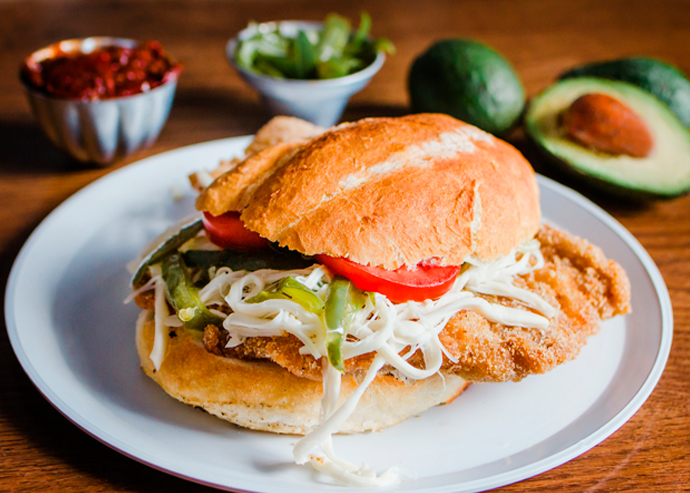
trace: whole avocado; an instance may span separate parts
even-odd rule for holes
[[[519,78],[510,64],[499,54],[489,47],[477,41],[465,39],[450,39],[437,42],[413,62],[408,79],[408,86],[413,112],[434,112],[448,114],[493,134],[500,135],[508,131],[520,117],[525,103],[525,93]]]
[[[686,127],[690,126],[690,82],[683,73],[673,66],[655,59],[639,57],[633,57],[588,64],[568,70],[559,76],[560,80],[578,77],[595,77],[626,82],[633,84],[648,92],[666,104],[678,117]]]

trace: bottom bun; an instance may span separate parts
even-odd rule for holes
[[[322,392],[321,382],[300,378],[269,361],[248,361],[217,356],[206,351],[201,340],[188,330],[176,329],[168,339],[165,357],[160,369],[156,371],[149,357],[153,344],[155,330],[151,312],[143,312],[137,324],[137,347],[143,370],[171,396],[185,403],[202,408],[211,414],[243,427],[277,433],[306,434],[318,425]],[[338,433],[353,433],[381,429],[395,424],[436,405],[449,403],[469,386],[468,382],[455,375],[436,375],[424,380],[404,383],[391,375],[379,373],[362,397],[354,412],[340,428]],[[357,388],[358,382],[352,375],[344,375],[342,380],[339,404]]]

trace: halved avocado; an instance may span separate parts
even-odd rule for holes
[[[584,179],[589,183],[609,191],[641,199],[670,198],[686,193],[690,190],[690,133],[668,107],[646,92],[628,83],[595,78],[584,77],[564,80],[550,87],[531,101],[525,119],[527,132],[536,143],[556,164]],[[612,97],[627,106],[643,119],[652,135],[654,144],[650,154],[646,157],[638,158],[626,155],[615,155],[587,148],[568,137],[561,126],[561,116],[575,100],[586,94],[604,94]]]
[[[683,123],[686,127],[690,126],[690,80],[677,68],[669,64],[653,58],[632,57],[601,62],[591,63],[570,69],[560,75],[558,79],[564,79],[576,77],[594,77],[627,82],[637,86],[655,96],[669,107]]]

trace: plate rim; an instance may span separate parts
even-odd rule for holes
[[[476,492],[507,485],[533,477],[568,462],[599,444],[614,433],[633,416],[650,396],[663,372],[669,356],[673,334],[673,313],[668,289],[658,268],[649,254],[634,236],[621,224],[603,209],[579,193],[547,177],[537,175],[539,187],[548,189],[574,203],[598,219],[628,246],[642,265],[654,289],[659,306],[661,319],[659,347],[647,376],[638,390],[616,415],[603,424],[595,431],[576,443],[557,453],[513,470],[459,484],[431,487],[426,490],[438,493],[449,493],[461,486],[465,492]],[[86,418],[61,398],[43,379],[22,347],[15,321],[14,307],[16,286],[20,274],[33,245],[40,240],[43,231],[76,201],[96,187],[103,186],[108,181],[146,166],[155,166],[158,161],[165,161],[173,154],[192,152],[202,147],[222,146],[228,144],[239,146],[239,142],[251,139],[249,135],[207,141],[174,149],[142,159],[112,171],[79,190],[66,199],[47,215],[28,237],[14,261],[7,281],[5,295],[5,320],[8,334],[13,351],[23,370],[39,392],[51,405],[76,426],[110,448],[128,457],[155,469],[180,478],[201,484],[231,491],[251,491],[201,478],[177,464],[151,455],[148,451],[137,450]],[[340,491],[351,491],[347,486]]]

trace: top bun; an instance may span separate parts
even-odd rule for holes
[[[211,210],[212,214],[243,209],[241,217],[247,228],[281,245],[308,255],[321,254],[348,258],[358,263],[390,269],[414,265],[434,257],[441,265],[460,265],[468,256],[489,261],[508,253],[522,241],[533,237],[541,223],[538,190],[533,169],[520,153],[510,145],[472,126],[445,115],[421,114],[397,118],[372,118],[338,126],[271,159],[273,165],[263,166],[267,173],[255,179],[261,184],[239,200],[225,200],[236,209]],[[197,205],[203,210],[210,210],[202,199]],[[214,194],[223,195],[222,187],[215,186]],[[243,173],[241,165],[230,173]]]

